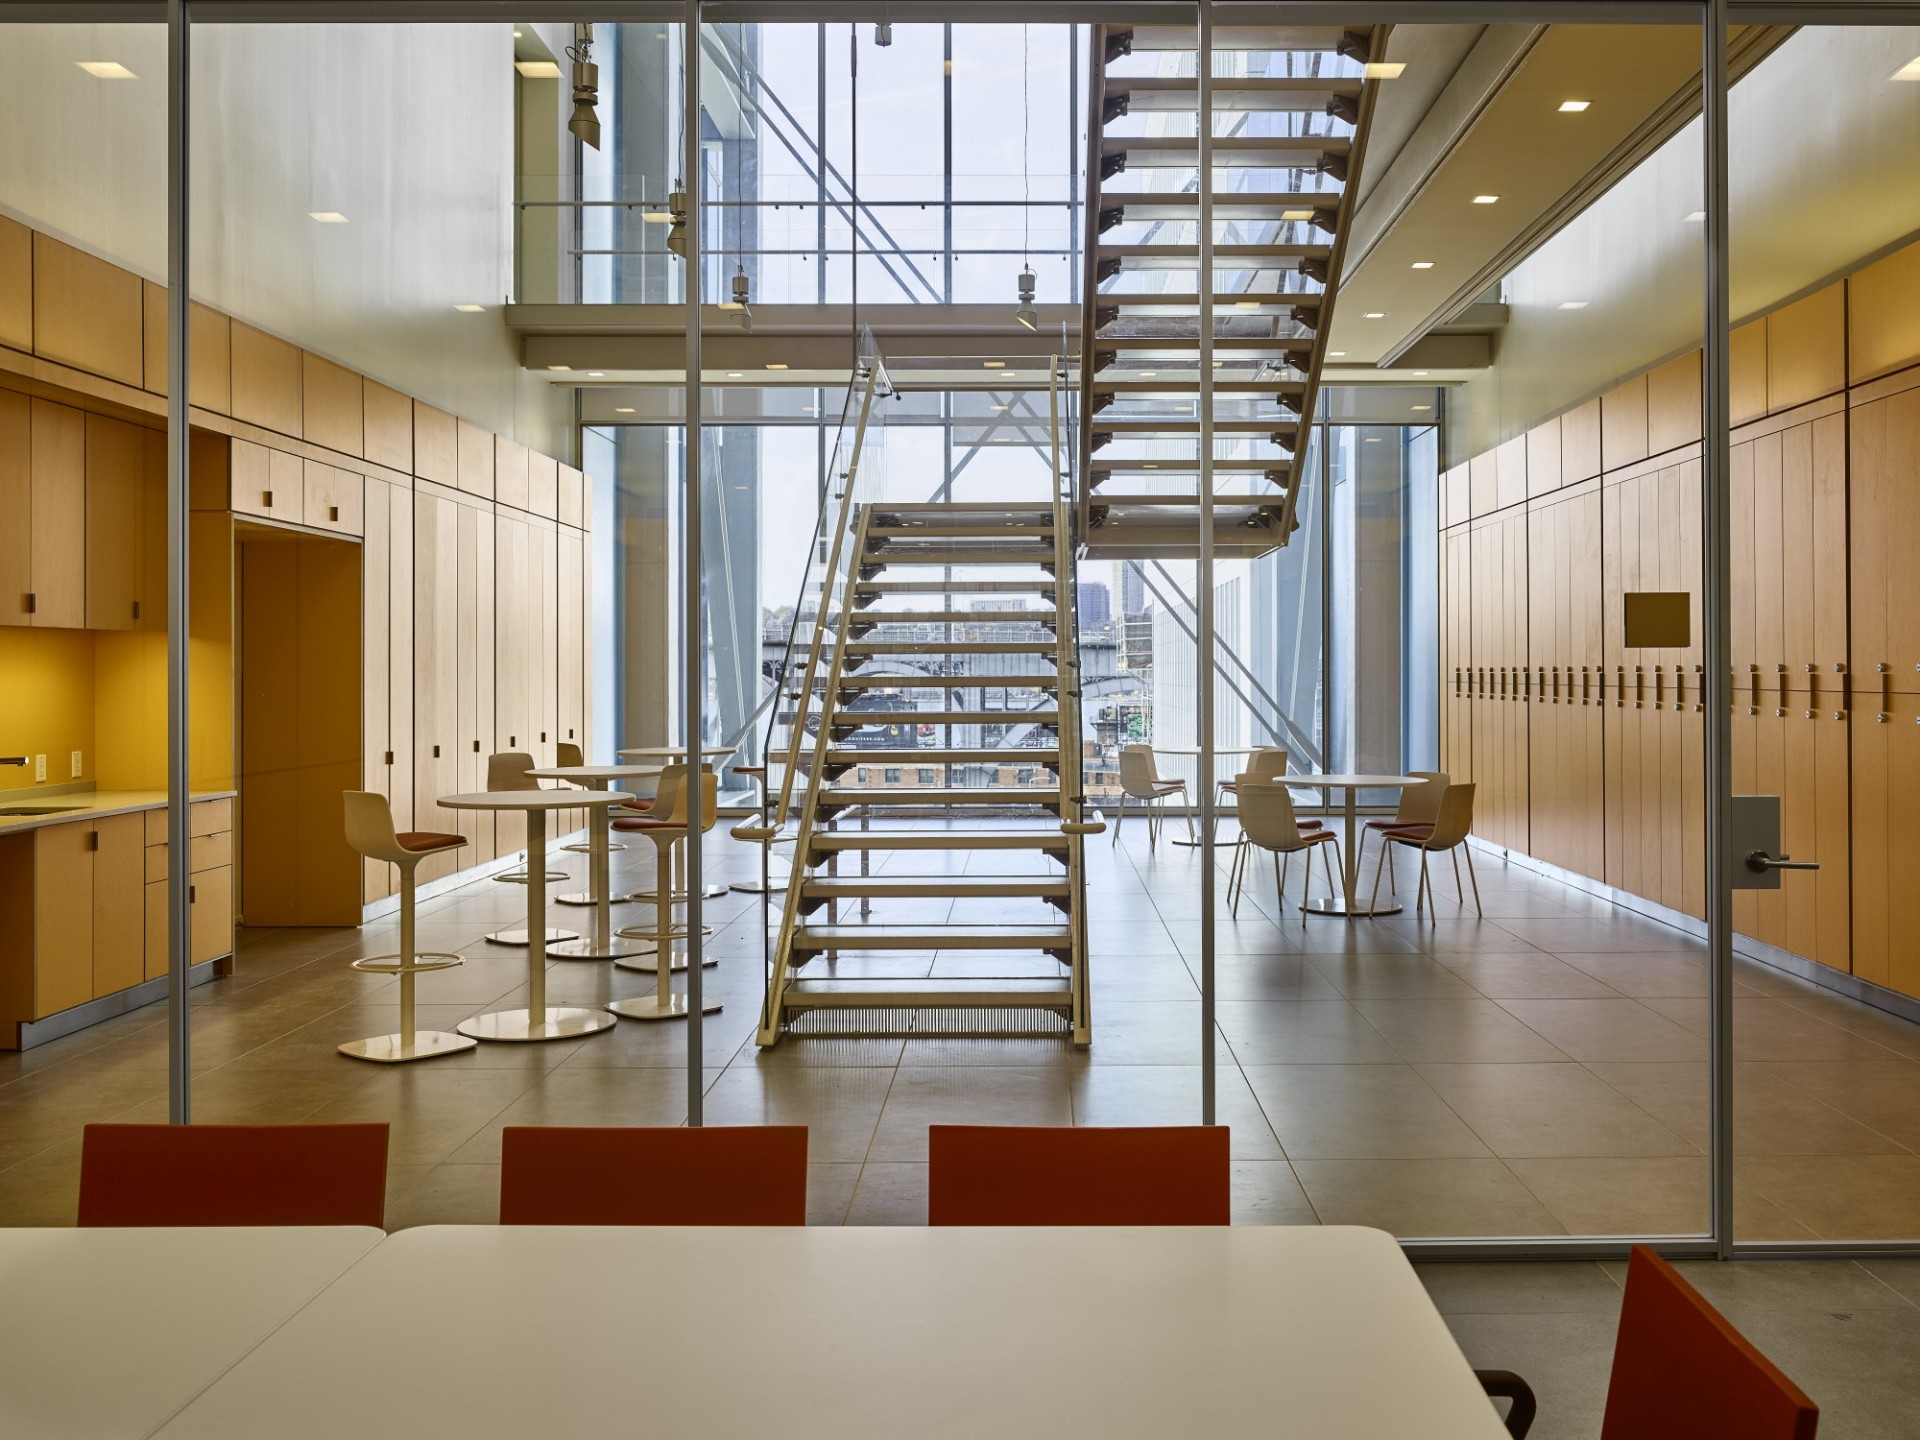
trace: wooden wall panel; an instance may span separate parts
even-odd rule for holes
[[[144,304],[139,276],[36,231],[33,237],[33,349],[40,357],[140,388],[144,378]]]
[[[32,263],[33,231],[18,222],[0,215],[0,345],[24,352],[33,350],[33,312]]]
[[[416,828],[474,834],[470,813],[442,810],[437,799],[460,791],[459,540],[457,506],[452,500],[422,492],[415,495],[412,559],[415,750],[414,821]],[[421,861],[416,874],[421,881],[436,879],[468,864],[470,851],[465,849]]]
[[[1772,414],[1845,389],[1847,382],[1846,284],[1839,281],[1767,316],[1767,409]]]
[[[1646,376],[1640,376],[1626,382],[1602,396],[1600,402],[1601,434],[1601,461],[1605,470],[1610,471],[1646,458],[1650,452],[1648,448],[1648,390]]]
[[[495,497],[498,504],[523,511],[529,509],[528,448],[502,435],[495,438]]]
[[[361,375],[322,357],[302,351],[303,435],[309,442],[358,458],[364,454],[363,405],[363,383]]]
[[[1648,376],[1648,453],[1657,455],[1701,441],[1703,432],[1702,397],[1702,355],[1694,351],[1654,370]]]
[[[364,459],[403,474],[414,474],[412,401],[406,396],[372,380],[364,380],[362,387],[362,420]]]
[[[561,524],[584,530],[588,526],[587,501],[588,480],[580,470],[563,464],[558,467],[557,518]]]
[[[1529,497],[1537,497],[1559,489],[1562,483],[1562,431],[1561,420],[1557,417],[1531,429],[1526,435],[1526,488]]]
[[[529,509],[533,514],[550,519],[557,519],[558,489],[558,464],[554,459],[535,452],[529,455]]]
[[[1525,502],[1528,492],[1527,464],[1528,460],[1528,439],[1523,434],[1506,442],[1494,451],[1496,478],[1496,507],[1502,509]]]
[[[1472,459],[1468,464],[1469,506],[1470,514],[1475,520],[1490,514],[1499,506],[1498,468],[1496,452],[1488,452]]]
[[[491,500],[495,495],[495,453],[494,436],[483,428],[465,420],[458,420],[456,429],[457,471],[459,488],[468,493]]]
[[[1763,318],[1734,329],[1730,337],[1730,422],[1736,425],[1761,417],[1767,410],[1767,323]]]
[[[303,434],[303,372],[301,349],[265,332],[236,321],[230,325],[233,417],[293,438]]]
[[[1920,362],[1920,244],[1914,244],[1852,274],[1847,281],[1848,328],[1848,379],[1854,385]]]
[[[1566,485],[1601,475],[1601,402],[1596,399],[1564,413],[1560,418],[1561,430],[1561,484]]]
[[[196,301],[189,305],[189,339],[191,374],[189,400],[193,406],[220,414],[231,413],[230,323],[227,316]],[[167,394],[168,378],[167,333],[168,312],[166,288],[149,282],[143,282],[144,308],[144,387],[152,393]]]
[[[412,405],[413,415],[413,473],[416,477],[457,488],[459,477],[458,423],[452,415],[415,400]]]

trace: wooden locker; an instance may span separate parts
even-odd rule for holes
[[[1701,442],[1703,430],[1702,395],[1702,354],[1694,351],[1653,370],[1647,378],[1648,440],[1649,452],[1656,455]]]
[[[1496,508],[1504,509],[1524,502],[1528,493],[1528,438],[1522,434],[1502,444],[1493,452],[1496,490],[1495,499]]]
[[[139,812],[103,817],[89,825],[97,838],[93,857],[92,992],[95,998],[140,984],[145,978],[145,820]]]
[[[1854,406],[1849,413],[1849,539],[1851,608],[1850,669],[1860,680],[1902,693],[1920,692],[1920,628],[1912,623],[1920,582],[1915,580],[1914,543],[1920,536],[1920,490],[1910,480],[1920,469],[1920,388]]]
[[[1856,385],[1920,362],[1920,244],[1912,244],[1852,274],[1847,278],[1849,382]]]
[[[483,428],[463,419],[457,421],[456,432],[458,487],[467,493],[489,500],[495,496],[495,437]]]
[[[1732,424],[1737,425],[1759,418],[1767,412],[1767,325],[1763,318],[1732,330],[1730,341],[1730,416]]]
[[[1557,417],[1531,429],[1526,436],[1526,485],[1528,497],[1537,497],[1558,489],[1562,483],[1562,429],[1561,420]]]
[[[553,743],[558,731],[558,539],[556,526],[534,526],[531,532],[530,582],[535,594],[533,668],[533,752],[541,765],[553,764]]]
[[[32,623],[28,597],[33,592],[32,565],[34,531],[32,521],[33,469],[31,461],[32,403],[28,397],[0,389],[0,511],[11,519],[0,527],[0,625],[26,625]],[[11,222],[0,220],[0,237]]]
[[[390,487],[385,481],[370,477],[365,482],[363,506],[362,571],[362,787],[392,800],[392,733],[389,714],[392,692],[390,683],[391,585],[391,528],[389,512]],[[363,862],[362,901],[368,904],[393,892],[394,866],[370,860]]]
[[[413,472],[416,477],[457,488],[459,477],[458,421],[452,415],[415,400],[412,404],[413,418]]]
[[[1648,457],[1648,395],[1647,378],[1643,375],[1619,385],[1600,398],[1601,460],[1605,470],[1612,471]]]
[[[1871,696],[1871,702],[1852,712],[1851,735],[1852,973],[1872,983],[1891,986],[1895,949],[1905,951],[1912,928],[1903,903],[1896,912],[1896,896],[1909,887],[1913,871],[1895,864],[1895,849],[1903,846],[1902,834],[1911,831],[1912,806],[1920,803],[1920,791],[1896,787],[1896,776],[1906,778],[1914,769],[1902,752],[1912,748],[1920,728],[1920,700],[1908,695],[1893,693]],[[1906,993],[1920,993],[1910,984]]]
[[[529,453],[526,446],[505,436],[496,436],[495,441],[495,496],[499,504],[523,511],[529,510]]]
[[[302,353],[297,346],[234,320],[230,327],[232,416],[296,439],[303,434]]]
[[[528,460],[529,488],[529,510],[534,514],[549,519],[556,519],[558,511],[558,464],[554,458],[536,452],[530,452]]]
[[[301,354],[303,411],[303,435],[306,440],[344,454],[359,457],[364,454],[364,407],[362,375],[304,350]]]
[[[1769,412],[1776,414],[1845,388],[1847,381],[1845,283],[1839,281],[1767,316],[1767,400]]]
[[[585,582],[585,537],[580,532],[562,527],[558,539],[558,705],[556,741],[567,741],[587,750],[585,667],[585,625],[586,605]],[[569,830],[581,829],[588,823],[585,810],[568,811],[563,818]]]
[[[531,751],[531,644],[533,617],[529,604],[530,530],[526,518],[507,510],[495,514],[494,644],[495,648],[494,721],[495,747],[501,751]],[[517,853],[525,848],[525,815],[502,811],[497,816],[496,849],[499,854]]]
[[[42,1018],[92,999],[94,827],[82,821],[42,826],[32,832],[34,849],[35,979],[34,1018]]]
[[[462,791],[485,791],[488,759],[494,751],[493,700],[495,680],[494,647],[494,519],[492,511],[462,504],[456,506],[458,531],[458,754],[459,786]],[[463,830],[475,847],[464,863],[477,863],[495,856],[495,816],[475,811],[462,819]]]
[[[133,273],[36,231],[32,237],[33,347],[37,356],[138,388],[144,381],[144,304],[141,279]]]
[[[31,404],[31,576],[30,625],[64,628],[85,628],[85,417],[81,411],[35,398]]]
[[[146,431],[126,422],[90,414],[85,417],[85,623],[88,630],[130,630],[137,626],[144,554]]]
[[[392,483],[388,489],[389,583],[387,613],[388,639],[389,751],[392,757],[388,794],[398,830],[426,828],[414,811],[416,718],[414,646],[414,547],[415,495],[411,483]]]
[[[402,474],[413,474],[413,426],[412,403],[407,396],[371,380],[362,380],[362,423],[364,459]]]
[[[415,828],[456,832],[473,839],[472,812],[444,810],[437,804],[439,797],[460,792],[459,627],[459,555],[457,506],[449,499],[425,493],[415,493],[414,562]],[[421,861],[415,876],[423,882],[441,877],[469,863],[469,848]]]
[[[32,254],[34,231],[18,222],[0,215],[0,345],[22,352],[31,352],[33,323]]]

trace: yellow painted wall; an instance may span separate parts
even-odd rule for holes
[[[47,755],[47,785],[70,783],[70,752],[83,752],[83,780],[96,779],[96,740],[95,635],[88,631],[0,626],[0,756],[28,755],[27,767],[0,767],[0,791],[28,788],[35,784],[31,756]]]

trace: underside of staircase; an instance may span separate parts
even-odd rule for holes
[[[1202,435],[1212,436],[1211,525],[1215,555],[1253,559],[1285,544],[1298,525],[1299,485],[1377,80],[1366,73],[1384,41],[1384,28],[1321,26],[1223,26],[1214,30],[1210,102],[1211,174],[1201,176],[1201,87],[1192,26],[1099,27],[1093,41],[1080,409],[1081,523],[1086,555],[1110,559],[1192,556],[1199,550],[1203,519]],[[1202,178],[1208,181],[1211,254],[1203,253]]]

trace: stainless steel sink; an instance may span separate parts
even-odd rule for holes
[[[0,817],[33,817],[64,813],[89,808],[83,805],[78,806],[32,806],[0,808]]]

